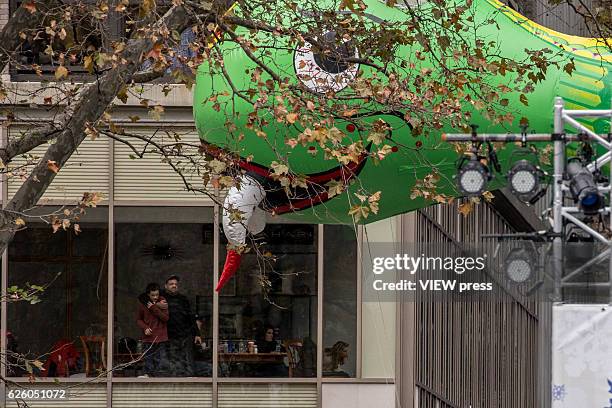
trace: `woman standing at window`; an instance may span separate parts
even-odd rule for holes
[[[155,376],[160,370],[162,362],[164,358],[164,343],[168,341],[167,324],[169,318],[168,305],[164,297],[160,296],[160,286],[154,282],[147,285],[145,292],[138,297],[139,301],[137,316],[137,324],[143,332],[141,340],[144,344],[143,348],[145,364],[145,376]]]

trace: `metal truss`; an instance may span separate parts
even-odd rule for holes
[[[554,301],[562,301],[562,287],[588,285],[569,281],[591,266],[597,264],[609,256],[608,272],[609,282],[589,283],[590,286],[605,286],[609,288],[609,300],[612,305],[612,255],[612,240],[587,224],[581,219],[582,211],[578,206],[565,206],[566,198],[570,191],[566,170],[567,161],[566,150],[568,142],[578,141],[593,142],[604,148],[599,150],[599,155],[585,167],[593,173],[612,161],[612,108],[607,110],[570,110],[565,108],[563,99],[557,96],[554,103],[554,129],[552,134],[492,134],[460,133],[443,135],[443,139],[449,142],[503,142],[507,143],[522,142],[552,142],[554,149],[552,184],[553,190],[553,204],[547,211],[552,215],[550,219],[552,243],[554,283]],[[572,224],[609,248],[602,252],[589,261],[563,276],[563,258],[564,228],[567,223]],[[608,218],[610,230],[612,232],[612,163],[608,183],[597,183],[599,193],[608,194],[607,204],[599,210],[599,214]],[[603,135],[598,134],[579,122],[579,118],[610,118],[610,133]],[[576,133],[566,133],[566,128]]]

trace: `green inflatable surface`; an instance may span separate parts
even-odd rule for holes
[[[392,128],[392,145],[400,146],[379,162],[366,157],[343,168],[336,160],[326,160],[322,153],[311,155],[307,146],[289,147],[286,141],[303,131],[298,125],[290,126],[273,123],[264,129],[267,136],[263,138],[247,128],[248,115],[253,109],[253,105],[232,95],[232,89],[225,76],[212,72],[207,63],[198,68],[193,107],[198,132],[203,142],[237,154],[242,160],[242,168],[265,179],[273,162],[286,157],[292,171],[306,175],[313,184],[324,185],[335,179],[343,178],[350,172],[356,180],[346,192],[330,198],[320,190],[308,199],[283,202],[279,197],[271,210],[304,222],[323,223],[353,223],[349,210],[357,202],[354,193],[358,191],[381,192],[378,214],[371,214],[360,222],[371,222],[434,204],[431,200],[409,198],[415,182],[435,170],[441,177],[436,191],[451,196],[459,196],[453,177],[456,173],[457,154],[452,146],[441,140],[442,133],[462,132],[458,129],[444,128],[427,136],[413,136],[410,127],[398,116],[380,115]],[[525,48],[533,50],[548,48],[561,55],[560,60],[574,61],[575,71],[569,74],[562,69],[552,66],[547,70],[546,79],[538,84],[534,92],[530,94],[528,107],[519,102],[519,94],[509,97],[510,106],[515,110],[516,121],[512,126],[492,125],[475,112],[472,121],[479,125],[479,132],[492,133],[520,132],[518,118],[524,117],[529,120],[529,132],[552,133],[554,97],[562,96],[568,109],[609,109],[612,85],[612,53],[597,40],[561,34],[538,25],[495,0],[475,0],[471,7],[476,20],[485,21],[493,17],[496,22],[480,29],[479,38],[497,41],[501,55],[516,59],[525,58]],[[236,44],[229,41],[221,41],[217,45],[223,52],[225,68],[237,90],[252,87],[250,76],[244,71],[256,65]],[[300,60],[311,58],[307,49],[297,49],[290,50],[275,49],[274,60],[279,73],[298,72],[301,65]],[[404,12],[378,1],[369,0],[367,12],[381,20],[395,21],[405,17]],[[347,121],[338,120],[335,125],[344,131],[349,141],[359,137],[366,138]],[[610,127],[604,119],[588,120],[581,122],[599,133],[607,133]],[[509,169],[511,156],[510,148],[501,149],[499,156],[503,173]],[[505,177],[499,173],[488,186],[489,191],[499,188],[506,183]],[[353,65],[345,66],[349,77],[359,70],[367,71],[370,67]],[[228,121],[245,134],[241,139],[228,130]],[[408,58],[412,50],[406,46],[398,52]],[[314,82],[303,81],[305,85],[317,88]],[[209,102],[213,94],[218,105]],[[258,34],[264,41],[266,34]],[[226,97],[218,93],[226,91]],[[371,116],[372,122],[379,117]],[[261,78],[267,79],[265,71]],[[295,73],[295,82],[300,81]],[[271,42],[276,40],[270,35]]]

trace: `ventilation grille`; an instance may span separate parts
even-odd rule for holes
[[[101,192],[108,196],[109,186],[109,144],[108,139],[100,137],[95,140],[85,139],[63,168],[59,172],[45,193],[40,203],[44,203],[45,199],[72,201],[77,201],[82,197],[84,192]],[[10,164],[10,168],[16,174],[8,179],[8,195],[9,199],[16,193],[23,183],[23,179],[19,176],[24,173],[18,169],[22,167],[29,161],[22,157],[17,157]],[[44,155],[50,145],[44,144],[32,150],[31,154],[38,159],[34,164],[26,166],[24,170],[29,175],[34,166]],[[26,128],[14,126],[9,129],[9,138],[17,138]]]
[[[116,383],[113,385],[112,404],[113,408],[166,408],[170,407],[193,408],[212,408],[212,385],[207,383]]]
[[[316,408],[317,404],[317,390],[315,384],[219,384],[218,407],[221,408]]]

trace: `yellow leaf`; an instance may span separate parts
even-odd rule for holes
[[[120,87],[122,88],[118,91],[117,96],[118,100],[119,99],[125,104],[127,103],[128,97],[127,90],[127,86],[123,85],[125,86]]]
[[[270,166],[272,169],[275,175],[278,175],[287,174],[289,170],[288,166],[285,165],[281,163],[274,161],[273,161]]]
[[[487,191],[482,194],[482,195],[484,199],[488,202],[491,202],[494,198],[494,194],[489,191]]]
[[[331,198],[335,196],[343,193],[345,187],[342,181],[334,180],[333,180],[325,184],[326,188],[327,187],[328,198]]]
[[[60,80],[67,77],[69,72],[68,73],[68,69],[63,66],[59,66],[56,70],[55,72],[55,76],[56,80]]]
[[[33,360],[35,361],[31,361],[32,365],[33,365],[39,369],[43,369],[44,363],[42,361],[38,360]]]
[[[92,56],[88,55],[84,57],[84,61],[83,64],[85,69],[91,74],[94,72],[93,61],[93,60]]]
[[[459,205],[458,210],[463,216],[467,216],[472,212],[474,207],[474,203],[470,201],[469,201]]]
[[[22,227],[20,226],[25,226],[26,223],[25,222],[22,218],[17,218],[15,221],[15,223],[16,225]]]
[[[286,119],[288,123],[292,124],[296,122],[298,117],[298,114],[294,113],[290,113],[286,115]]]
[[[208,164],[213,173],[219,174],[226,170],[226,163],[216,159],[212,159]]]
[[[86,126],[84,131],[87,136],[89,136],[92,141],[96,139],[98,135],[98,133],[97,129],[96,129],[88,123]]]
[[[349,211],[349,215],[351,215],[355,216],[355,221],[357,222],[362,218],[366,219],[369,214],[370,209],[366,206],[364,206],[357,204],[359,205],[354,205]]]

